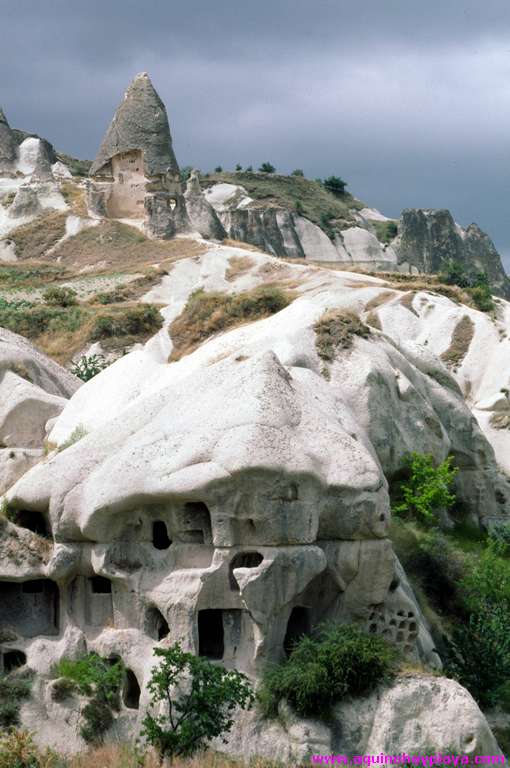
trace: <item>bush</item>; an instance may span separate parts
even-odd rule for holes
[[[489,538],[493,541],[499,543],[501,547],[501,551],[507,553],[510,551],[510,522],[500,522],[493,526],[489,533]]]
[[[72,365],[71,370],[72,373],[83,381],[87,382],[107,367],[109,366],[103,355],[91,355],[89,356],[83,355]]]
[[[158,309],[152,305],[141,305],[114,315],[102,315],[96,318],[95,323],[89,336],[90,340],[95,341],[106,338],[133,335],[144,335],[152,333],[160,329],[162,322],[162,318]]]
[[[27,307],[20,304],[15,307],[11,306],[5,307],[0,304],[0,326],[29,338],[35,338],[48,331],[76,331],[82,324],[84,315],[80,307],[71,307],[67,308],[43,306]]]
[[[273,285],[265,285],[252,290],[231,295],[217,292],[206,292],[200,289],[191,294],[181,315],[174,320],[169,329],[174,346],[173,359],[177,359],[186,351],[190,351],[209,336],[245,321],[253,321],[273,314],[285,308],[290,302],[291,296]]]
[[[409,473],[409,479],[401,483],[399,487],[400,500],[392,506],[395,514],[418,519],[426,523],[437,522],[441,511],[450,509],[453,505],[456,498],[451,489],[458,469],[452,466],[453,457],[449,457],[436,467],[434,457],[430,454],[422,454],[414,452],[405,457],[405,466]]]
[[[484,312],[489,312],[493,310],[495,306],[490,287],[488,286],[479,285],[469,289],[467,289],[477,309]]]
[[[113,723],[112,710],[118,710],[120,706],[120,690],[124,673],[124,666],[120,659],[112,661],[102,658],[95,653],[91,653],[79,660],[63,659],[54,667],[54,675],[59,678],[63,678],[74,684],[79,692],[90,699],[82,710],[83,723],[80,728],[80,734],[87,743],[102,743],[104,734]]]
[[[235,171],[238,172],[242,171],[242,165],[238,163],[235,167]]]
[[[54,286],[49,288],[44,292],[43,296],[45,303],[51,306],[67,307],[77,305],[77,292],[71,288],[67,287]]]
[[[286,662],[266,671],[259,695],[259,702],[264,714],[271,717],[276,715],[280,700],[285,699],[298,715],[327,718],[333,705],[347,695],[361,696],[391,676],[395,668],[396,652],[382,637],[367,634],[354,625],[333,625],[321,629],[315,638],[304,636],[298,641]]]
[[[276,170],[275,166],[274,166],[269,162],[263,162],[259,168],[259,172],[271,174],[275,172]]]
[[[55,752],[49,749],[43,750],[39,750],[34,743],[32,737],[28,732],[11,730],[0,735],[0,768],[63,768],[64,764]]]
[[[214,173],[222,173],[223,171],[223,170],[222,166],[218,165],[220,166],[215,167],[214,171],[216,172]]]
[[[337,176],[331,176],[326,178],[323,183],[325,188],[330,192],[336,196],[341,196],[345,194],[347,183]]]
[[[149,713],[144,718],[142,735],[157,749],[161,757],[188,756],[205,746],[213,738],[224,735],[229,732],[234,722],[233,713],[236,708],[247,709],[251,707],[254,697],[251,686],[244,675],[235,670],[228,670],[205,659],[183,651],[178,643],[167,649],[156,648],[153,653],[160,658],[160,665],[154,668],[148,685],[152,705],[169,704],[166,713],[155,716]],[[179,689],[179,695],[174,694],[176,685]]]
[[[497,704],[503,694],[504,686],[509,684],[510,678],[510,614],[506,605],[480,605],[476,612],[471,614],[467,624],[459,623],[455,625],[451,638],[447,643],[448,652],[447,671],[467,688],[480,705],[489,707]]]
[[[8,728],[19,724],[19,712],[22,702],[30,696],[33,676],[32,672],[28,671],[18,672],[16,671],[9,674],[0,675],[0,727],[4,728]]]
[[[304,173],[302,169],[296,169],[292,171],[291,176],[304,177]]]
[[[330,362],[334,360],[338,349],[348,349],[352,347],[355,335],[366,338],[371,334],[370,328],[362,322],[358,316],[348,310],[331,310],[325,312],[321,318],[314,324],[316,350],[321,359]]]

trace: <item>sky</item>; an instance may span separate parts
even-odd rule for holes
[[[310,178],[341,175],[354,195],[394,218],[406,207],[448,208],[463,227],[474,221],[492,236],[510,272],[510,0],[213,0],[15,0],[0,0],[0,102],[11,125],[47,137],[58,149],[82,158],[93,159],[109,122],[133,76],[147,70],[168,110],[176,155],[181,166],[192,165],[206,171],[218,165],[228,168],[271,162],[283,174],[300,167]]]

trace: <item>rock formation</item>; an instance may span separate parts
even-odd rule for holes
[[[133,80],[114,116],[90,171],[89,205],[96,215],[114,218],[131,218],[144,220],[149,234],[155,237],[169,237],[189,227],[182,193],[179,168],[174,154],[166,109],[146,73],[142,73]]]
[[[13,171],[17,157],[17,145],[13,134],[4,113],[0,107],[0,173]]]
[[[491,239],[473,223],[465,230],[455,223],[449,210],[415,209],[405,209],[399,224],[399,236],[394,245],[400,267],[412,271],[430,273],[438,273],[444,269],[448,261],[458,262],[469,275],[477,271],[485,271],[494,293],[510,298],[510,282],[501,263],[501,259]]]
[[[226,232],[214,209],[207,200],[201,189],[198,171],[193,170],[187,182],[187,187],[184,195],[185,199],[186,209],[191,223],[191,227],[203,237],[215,240],[221,240],[227,237]]]

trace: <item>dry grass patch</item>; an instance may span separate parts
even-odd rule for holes
[[[366,323],[373,328],[377,329],[382,331],[382,325],[380,319],[378,315],[375,311],[370,311],[366,317]]]
[[[175,238],[171,240],[150,240],[135,227],[111,220],[105,220],[98,225],[84,230],[77,235],[68,239],[52,252],[52,259],[58,259],[60,264],[76,268],[87,266],[96,266],[101,270],[107,271],[113,267],[121,266],[123,270],[145,264],[172,262],[184,258],[198,256],[208,249],[197,241],[185,238]]]
[[[388,284],[397,289],[418,292],[420,291],[439,294],[445,296],[455,303],[462,304],[473,307],[475,306],[470,295],[465,291],[457,286],[440,283],[434,275],[427,276],[431,279],[423,280],[403,280],[401,275],[397,278],[391,278],[387,280]]]
[[[337,309],[327,311],[314,325],[315,335],[315,344],[319,357],[326,362],[332,362],[335,358],[338,349],[346,350],[352,347],[355,336],[367,338],[371,335],[371,330],[356,314],[347,310]]]
[[[381,306],[391,300],[395,295],[393,291],[389,291],[385,290],[375,296],[366,303],[365,308],[367,312],[369,312]]]
[[[417,316],[419,316],[418,313],[414,308],[413,303],[414,298],[416,294],[415,290],[407,292],[400,298],[399,303],[407,309],[412,313]]]
[[[84,187],[79,185],[72,181],[66,181],[60,185],[60,190],[66,202],[70,207],[73,214],[84,218],[88,218],[88,210],[86,198],[86,191]]]
[[[177,360],[196,349],[206,339],[219,332],[275,314],[287,306],[294,296],[275,285],[264,285],[251,290],[230,295],[216,292],[195,291],[190,297],[181,315],[174,320],[169,329],[170,336],[174,345],[170,360]]]
[[[258,247],[246,242],[228,238],[224,238],[222,242],[223,245],[237,248],[257,253],[267,253],[260,247]]]
[[[440,357],[443,362],[449,367],[455,370],[460,366],[469,349],[470,344],[473,338],[475,327],[473,322],[468,315],[464,315],[454,328],[448,349],[443,352]]]
[[[80,754],[73,758],[69,762],[64,764],[63,768],[161,768],[161,763],[154,753],[150,752],[145,755],[138,754],[130,746],[113,744],[103,746]],[[215,752],[208,751],[189,758],[175,757],[171,763],[172,768],[240,768],[245,764],[234,760]],[[260,759],[256,759],[249,762],[250,768],[278,768],[280,764]],[[171,764],[169,763],[163,763],[164,767]]]
[[[57,242],[65,235],[65,225],[68,213],[57,211],[52,211],[36,218],[33,222],[23,225],[10,232],[4,239],[14,243],[17,258],[23,260],[32,259],[36,260],[42,258],[49,249],[54,247]]]
[[[232,281],[237,277],[249,271],[255,264],[255,262],[247,256],[234,256],[229,259],[229,266],[225,273],[225,279],[228,281]]]

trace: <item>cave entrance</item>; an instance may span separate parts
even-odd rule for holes
[[[188,543],[209,544],[212,540],[212,529],[210,512],[206,504],[200,501],[186,502],[184,508],[181,527],[181,539],[183,543]]]
[[[168,536],[167,526],[164,521],[157,520],[153,522],[152,529],[152,542],[154,547],[159,550],[164,550],[169,548],[172,542]]]
[[[112,590],[111,580],[101,576],[95,576],[90,579],[91,590],[93,594],[111,594]]]
[[[59,627],[60,597],[59,589],[56,583],[48,579],[38,579],[24,582],[16,582],[0,581],[0,628],[12,629],[23,637],[31,638],[40,635],[58,635]]]
[[[139,683],[134,672],[130,669],[125,669],[125,677],[123,691],[123,701],[125,706],[129,709],[139,709],[140,697],[141,692]]]
[[[24,510],[15,510],[15,524],[19,526],[27,529],[43,537],[49,537],[49,529],[47,521],[44,515],[40,511]]]
[[[223,658],[224,652],[224,638],[223,611],[219,609],[206,609],[198,612],[199,655],[204,656],[212,660],[219,660]]]
[[[6,674],[25,665],[26,663],[26,654],[19,650],[13,650],[3,653],[3,670]]]
[[[292,651],[299,639],[305,635],[309,635],[311,627],[309,612],[308,608],[301,606],[295,606],[292,610],[287,624],[287,628],[284,640],[284,649],[287,657],[290,657]]]
[[[160,641],[169,635],[169,625],[162,613],[154,606],[150,606],[146,614],[145,625],[147,634],[153,639]]]
[[[238,568],[256,568],[262,563],[264,559],[263,555],[255,551],[250,552],[242,552],[235,555],[230,564],[229,577],[230,586],[231,590],[236,590],[240,588],[233,572]]]

